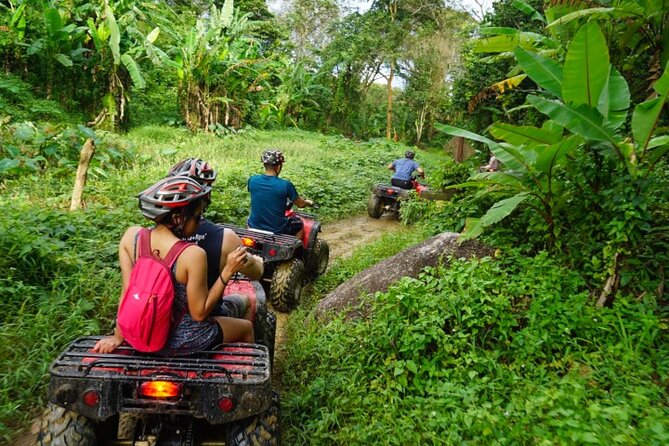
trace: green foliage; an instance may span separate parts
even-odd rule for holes
[[[291,323],[292,337],[283,369],[292,371],[283,376],[290,395],[284,399],[284,417],[291,426],[300,426],[285,433],[290,444],[405,444],[419,442],[430,444],[579,444],[583,443],[664,444],[669,433],[664,425],[667,412],[662,382],[668,375],[665,322],[647,310],[646,304],[621,298],[613,308],[596,312],[590,304],[581,279],[553,262],[545,253],[529,259],[511,251],[498,260],[451,260],[450,267],[427,270],[418,280],[405,279],[385,293],[363,300],[372,305],[373,317],[346,322],[340,317],[326,324],[312,319]]]
[[[32,122],[23,122],[0,127],[0,137],[3,141],[0,151],[0,177],[16,177],[24,175],[37,173],[51,166],[53,175],[66,174],[76,171],[79,159],[79,153],[86,139],[91,137],[96,144],[96,153],[89,167],[91,176],[106,176],[106,168],[126,165],[134,156],[133,150],[116,147],[110,138],[99,138],[94,131],[81,125],[75,128],[45,124],[36,124]]]
[[[65,121],[71,119],[68,114],[64,111],[57,102],[53,101],[40,99],[34,96],[29,85],[13,75],[0,75],[0,130],[5,122],[9,119],[16,121],[29,120],[54,120]]]

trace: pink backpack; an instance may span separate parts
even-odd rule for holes
[[[190,243],[179,241],[175,243],[163,260],[152,255],[150,242],[151,230],[142,227],[139,232],[136,244],[139,248],[137,259],[133,267],[128,285],[120,304],[117,317],[117,322],[122,336],[136,350],[142,352],[154,352],[163,348],[167,341],[173,322],[173,313],[172,309],[174,298],[174,279],[171,269],[178,256]]]

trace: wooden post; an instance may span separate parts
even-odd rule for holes
[[[455,138],[456,142],[455,161],[458,163],[462,163],[464,160],[464,138],[462,137],[457,137]]]
[[[95,145],[93,139],[88,138],[85,142],[80,153],[80,157],[75,180],[75,183],[72,195],[70,210],[76,210],[82,208],[82,198],[83,192],[87,179],[87,173],[90,162],[95,152]]]

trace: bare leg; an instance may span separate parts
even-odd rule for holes
[[[249,320],[219,316],[215,318],[223,330],[223,342],[227,343],[238,342],[253,343],[255,342],[253,326]]]

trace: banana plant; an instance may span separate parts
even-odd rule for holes
[[[559,64],[546,56],[519,46],[514,49],[514,55],[522,70],[544,90],[544,94],[528,95],[527,102],[549,118],[542,127],[520,126],[498,123],[492,125],[488,132],[499,141],[446,125],[437,126],[439,130],[454,136],[460,136],[486,144],[504,166],[504,171],[474,175],[468,182],[451,187],[484,187],[505,197],[490,208],[484,216],[469,221],[462,236],[463,240],[480,235],[486,227],[493,225],[509,215],[522,203],[537,211],[547,223],[549,245],[553,246],[556,241],[555,205],[565,205],[559,201],[561,182],[555,179],[556,168],[569,162],[569,158],[576,150],[595,151],[613,156],[632,177],[649,172],[662,155],[669,151],[669,135],[655,136],[660,116],[669,95],[669,74],[666,69],[655,84],[655,97],[637,105],[632,113],[632,136],[621,132],[631,109],[629,88],[626,81],[610,63],[608,48],[602,31],[597,22],[591,21],[582,26],[569,44],[564,64]]]
[[[141,60],[146,58],[152,63],[157,65],[170,63],[169,57],[155,43],[161,31],[159,27],[147,28],[146,24],[150,22],[147,11],[156,8],[155,4],[137,2],[129,3],[121,1],[113,3],[109,0],[104,0],[95,17],[87,19],[87,31],[94,48],[98,67],[107,69],[108,90],[102,101],[105,106],[96,120],[100,122],[109,120],[114,128],[124,123],[127,119],[126,109],[129,89],[133,87],[141,89],[145,87],[146,83],[140,65]],[[146,28],[148,32],[142,30]]]

